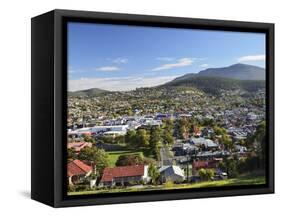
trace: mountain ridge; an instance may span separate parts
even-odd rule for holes
[[[87,89],[75,91],[68,91],[68,95],[73,96],[96,96],[106,93],[110,92],[110,91],[98,88],[89,88],[91,89]]]
[[[197,73],[189,73],[174,79],[173,81],[178,80],[186,79],[195,76],[200,76],[219,77],[230,78],[240,80],[265,80],[265,69],[261,67],[246,64],[238,63],[239,64],[235,64],[225,67],[213,68],[209,68],[201,71]]]

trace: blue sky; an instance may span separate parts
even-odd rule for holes
[[[228,66],[239,62],[264,67],[265,65],[265,35],[260,33],[248,33],[217,31],[146,27],[120,25],[100,24],[72,23],[68,23],[68,72],[69,80],[68,85],[70,91],[92,88],[100,88],[110,90],[131,90],[137,87],[146,87],[158,85],[169,81],[177,77],[187,73],[196,73],[207,68]]]

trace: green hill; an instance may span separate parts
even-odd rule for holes
[[[211,76],[204,76],[197,74],[193,74],[184,79],[176,79],[170,82],[163,85],[165,87],[174,87],[183,86],[196,88],[210,94],[217,94],[222,90],[235,90],[239,89],[251,92],[256,91],[260,89],[265,88],[265,82],[261,80],[240,80],[228,78]]]
[[[109,91],[97,88],[92,88],[90,89],[83,90],[72,92],[68,92],[68,95],[71,96],[78,96],[82,97],[89,96],[96,96],[106,93],[111,92]]]

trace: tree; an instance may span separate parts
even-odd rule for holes
[[[222,135],[220,136],[225,135],[227,134],[227,133],[226,129],[216,126],[214,126],[213,130],[214,128],[214,133],[219,136]]]
[[[150,135],[149,134],[145,129],[139,129],[138,131],[137,129],[136,137],[135,142],[136,140],[136,145],[143,147],[144,145],[145,147],[149,146]]]
[[[152,127],[151,134],[149,142],[150,146],[153,147],[160,146],[162,143],[161,133],[161,129],[158,125],[157,127],[153,128]]]
[[[109,166],[108,154],[102,149],[99,149],[95,147],[84,147],[80,152],[78,157],[81,161],[82,160],[89,162],[92,162],[96,164],[96,168],[97,172],[101,175],[104,169],[104,168]]]
[[[265,167],[265,161],[266,137],[266,124],[264,120],[257,128],[257,129],[254,135],[254,138],[257,145],[257,154],[259,158],[260,169]]]
[[[158,180],[159,180],[160,174],[157,168],[154,164],[150,164],[148,169],[148,173],[151,178],[152,184],[155,184],[153,185],[157,184]]]
[[[232,159],[224,159],[224,161],[219,164],[219,168],[227,173],[228,177],[230,178],[234,178],[238,176],[238,162],[236,160]]]
[[[232,140],[229,136],[230,135],[225,134],[224,133],[220,139],[219,137],[219,142],[224,145],[227,150],[229,150],[233,149],[234,146]]]
[[[76,157],[76,153],[74,148],[71,148],[66,151],[68,151],[67,158],[70,160],[75,158]]]
[[[161,138],[162,133],[161,129],[158,125],[156,128],[152,128],[150,138],[149,144],[151,149],[154,153],[154,155],[155,155],[158,160],[160,156],[159,155],[159,149],[162,144],[162,136]]]
[[[212,169],[203,169],[203,168],[199,170],[199,175],[202,180],[206,181],[211,180],[214,176],[214,170]]]
[[[86,142],[90,142],[94,144],[96,143],[94,138],[92,136],[88,134],[83,134],[82,136],[84,141]]]
[[[116,166],[127,166],[136,165],[140,165],[144,163],[144,160],[142,156],[140,155],[120,155],[117,160],[116,162]]]
[[[239,161],[238,165],[237,167],[240,173],[251,172],[252,172],[259,169],[259,160],[260,160],[258,156],[254,155],[256,156],[250,156],[248,157],[244,160]]]
[[[186,139],[188,138],[189,130],[188,126],[188,122],[184,117],[183,119],[179,119],[177,122],[176,127],[177,134],[176,132],[177,135],[176,136],[181,139]]]
[[[135,146],[136,138],[136,131],[134,130],[128,130],[125,136],[125,141],[128,145],[133,146]]]
[[[173,121],[169,119],[168,119],[164,121],[164,125],[163,138],[163,142],[168,145],[172,145],[174,141],[173,134]]]

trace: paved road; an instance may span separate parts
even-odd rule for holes
[[[168,147],[163,147],[160,149],[161,165],[162,166],[164,166],[173,165],[173,156],[171,156],[171,152],[170,152]]]

